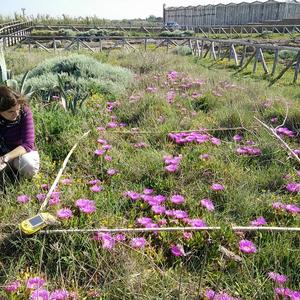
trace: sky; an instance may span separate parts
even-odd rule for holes
[[[0,0],[0,15],[13,16],[15,12],[22,14],[21,8],[25,8],[25,14],[27,15],[48,14],[53,17],[65,15],[76,17],[96,16],[100,18],[111,19],[122,19],[145,18],[151,15],[158,17],[162,17],[163,11],[163,4],[165,3],[167,7],[176,6],[191,6],[212,4],[237,2],[252,2],[255,0],[173,0],[94,0],[8,0]]]

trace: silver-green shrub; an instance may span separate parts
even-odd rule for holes
[[[62,76],[65,82],[68,82],[69,87],[73,89],[81,88],[79,90],[85,93],[92,91],[97,92],[114,97],[117,97],[124,93],[133,81],[133,73],[129,70],[124,68],[102,63],[95,59],[88,56],[75,54],[67,57],[58,57],[46,60],[30,71],[26,83],[31,86],[34,90],[39,91],[42,95],[58,86],[58,75]]]

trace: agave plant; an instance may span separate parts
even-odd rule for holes
[[[26,86],[25,84],[29,71],[26,72],[23,77],[20,83],[20,85],[17,80],[13,79],[10,78],[11,74],[10,70],[7,70],[4,54],[2,42],[0,40],[0,77],[0,84],[4,84],[13,89],[20,92],[22,94],[28,99],[33,95],[34,91],[31,86]]]
[[[25,85],[28,75],[29,71],[27,71],[24,75],[20,83],[17,80],[13,79],[7,79],[4,83],[9,87],[15,90],[20,92],[22,94],[28,99],[33,95],[35,91],[33,90],[31,86]]]
[[[63,107],[66,111],[70,111],[71,113],[75,115],[78,111],[78,109],[81,109],[84,102],[90,94],[86,93],[83,97],[79,92],[79,88],[77,85],[75,92],[76,93],[68,93],[68,92],[65,87],[66,87],[66,83],[60,75],[58,75],[58,88],[60,92],[61,96],[60,94],[61,103]]]

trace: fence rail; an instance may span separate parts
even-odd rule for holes
[[[110,50],[123,47],[134,51],[149,50],[153,51],[159,48],[165,48],[167,52],[172,48],[180,46],[186,46],[190,48],[192,54],[200,59],[207,58],[211,58],[216,63],[227,58],[233,60],[238,72],[242,71],[252,63],[252,73],[256,73],[259,64],[261,64],[264,74],[268,75],[271,84],[280,79],[289,69],[293,69],[294,74],[293,79],[293,83],[297,82],[300,65],[300,47],[282,46],[244,41],[245,40],[198,38],[141,37],[107,36],[103,37],[93,36],[78,36],[74,37],[58,36],[41,36],[37,37],[22,35],[0,35],[3,40],[4,48],[8,45],[6,39],[14,38],[19,40],[14,50],[23,45],[27,45],[30,52],[33,47],[49,52],[53,51],[78,50],[83,47],[93,52],[99,51]],[[284,68],[280,70],[279,74],[275,76],[277,70],[279,65],[279,52],[283,50],[291,51],[295,54],[292,59],[286,61]],[[269,70],[265,57],[266,51],[272,59],[272,68]],[[57,45],[58,41],[60,41],[61,45]]]

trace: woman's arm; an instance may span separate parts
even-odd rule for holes
[[[17,147],[11,151],[7,153],[0,158],[2,162],[8,162],[26,153],[27,152],[25,148],[23,146],[19,146]]]

